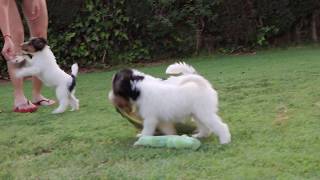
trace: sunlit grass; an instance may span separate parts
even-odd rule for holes
[[[230,127],[232,135],[232,144],[221,146],[215,136],[202,140],[202,145],[198,151],[148,148],[135,148],[131,146],[136,139],[134,127],[121,117],[113,108],[106,98],[113,72],[104,72],[85,74],[80,74],[78,79],[77,96],[80,100],[81,107],[79,112],[69,112],[59,115],[49,114],[55,107],[46,108],[42,107],[34,114],[22,114],[12,113],[12,88],[10,84],[0,84],[0,106],[3,111],[0,115],[0,179],[107,179],[267,179],[320,179],[320,47],[315,47],[293,48],[272,50],[259,52],[255,55],[231,56],[224,56],[220,55],[187,59],[196,69],[212,83],[219,93],[220,107],[220,115]],[[164,73],[167,64],[139,69],[145,72],[160,77],[166,77]],[[44,95],[54,97],[53,89],[44,88]],[[30,95],[31,84],[27,82],[25,89]]]

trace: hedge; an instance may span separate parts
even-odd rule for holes
[[[242,51],[284,43],[312,41],[318,41],[320,25],[320,1],[316,0],[195,0],[89,0],[83,1],[79,0],[49,0],[48,5],[50,22],[49,27],[49,43],[57,58],[60,65],[64,68],[77,61],[81,66],[90,67],[101,67],[110,66],[121,63],[132,63],[173,57],[188,56],[199,53],[219,51],[227,53],[238,51]],[[4,61],[0,61],[1,75],[6,72]]]

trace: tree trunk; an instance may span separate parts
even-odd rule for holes
[[[318,42],[317,27],[317,22],[318,12],[316,11],[314,11],[312,15],[311,29],[312,31],[312,39],[314,42]]]
[[[199,19],[197,24],[196,35],[196,52],[194,53],[199,54],[200,49],[202,45],[202,33],[204,29],[205,23],[202,17],[200,18]]]
[[[298,43],[302,42],[301,41],[301,30],[303,25],[303,21],[301,20],[296,24],[295,29],[295,41]]]

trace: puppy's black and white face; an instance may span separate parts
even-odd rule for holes
[[[129,69],[124,69],[119,71],[114,75],[114,76],[112,84],[113,92],[115,96],[117,96],[121,97],[127,101],[133,100],[133,101],[137,100],[140,95],[140,90],[135,87],[134,86],[135,83],[144,79],[144,77],[139,75],[135,75],[133,70]]]
[[[40,51],[41,51],[46,47],[47,43],[46,39],[39,37],[34,37],[32,38],[28,41],[22,44],[21,46],[22,50],[28,53],[34,53]]]

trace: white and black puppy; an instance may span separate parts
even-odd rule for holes
[[[55,109],[52,113],[61,113],[65,111],[70,104],[72,110],[79,110],[79,100],[75,96],[76,77],[78,72],[78,64],[73,64],[71,68],[71,75],[68,74],[61,70],[56,61],[56,59],[50,48],[47,44],[47,41],[43,38],[32,38],[27,42],[26,42],[21,45],[25,55],[23,56],[26,61],[26,66],[22,67],[16,71],[16,77],[37,76],[44,84],[50,87],[54,87],[56,90],[56,95],[59,102],[59,107]],[[17,62],[22,60],[22,58],[17,57]]]
[[[170,130],[174,122],[182,122],[187,119],[193,118],[197,125],[198,133],[192,136],[199,138],[209,136],[212,132],[219,136],[220,144],[226,144],[231,142],[231,135],[227,124],[223,123],[221,118],[218,115],[218,98],[217,93],[206,79],[196,73],[196,71],[190,66],[184,63],[179,63],[169,66],[166,72],[168,74],[183,74],[179,76],[173,76],[166,80],[159,79],[143,73],[137,70],[131,69],[124,69],[117,72],[114,76],[112,84],[112,90],[109,94],[109,99],[114,102],[118,98],[126,101],[131,105],[136,107],[139,115],[143,120],[143,129],[140,135],[153,135],[156,127],[160,124],[162,128],[167,128],[167,132],[174,132],[174,130]]]

